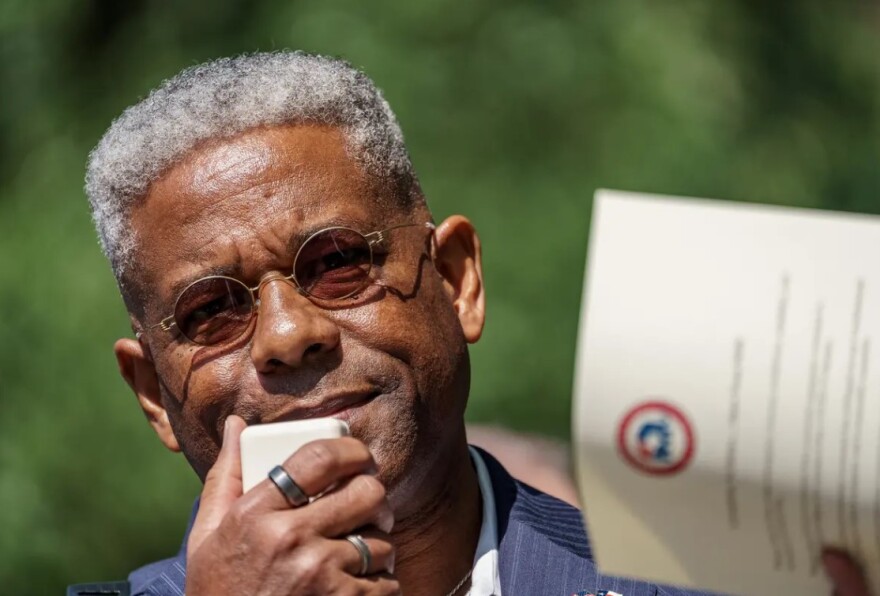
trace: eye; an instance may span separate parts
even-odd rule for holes
[[[370,246],[365,238],[357,232],[343,228],[333,228],[319,233],[308,240],[300,250],[295,263],[295,275],[297,281],[303,289],[314,297],[326,299],[335,299],[353,295],[368,282],[372,259]]]
[[[369,258],[369,250],[366,250],[362,247],[353,246],[349,247],[340,247],[336,246],[332,251],[328,252],[321,257],[317,271],[314,272],[319,275],[324,273],[360,263],[368,262]]]
[[[253,308],[252,296],[247,287],[233,279],[217,277],[203,279],[189,287],[180,297],[175,310],[175,319],[181,332],[193,342],[201,344],[216,343],[243,331],[248,325]]]
[[[186,317],[194,323],[206,321],[219,314],[235,309],[236,307],[231,296],[227,294],[216,298],[199,307],[193,308]]]

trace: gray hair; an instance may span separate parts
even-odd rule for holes
[[[205,140],[229,137],[257,127],[296,123],[311,123],[339,127],[344,132],[350,155],[372,176],[389,187],[407,204],[421,195],[401,130],[390,107],[371,79],[343,60],[297,52],[283,51],[224,58],[188,68],[154,89],[147,97],[124,111],[112,124],[89,156],[85,187],[102,248],[125,295],[125,279],[137,241],[129,225],[130,211],[146,194],[150,185],[178,160]]]

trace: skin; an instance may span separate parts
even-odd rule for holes
[[[422,204],[405,210],[363,172],[346,150],[345,136],[333,128],[301,125],[259,129],[198,147],[155,181],[130,220],[138,242],[136,284],[148,290],[130,316],[141,340],[120,339],[114,347],[119,367],[155,432],[169,450],[182,451],[205,484],[187,551],[187,594],[431,594],[446,594],[471,567],[481,523],[481,504],[476,477],[468,456],[463,419],[469,385],[468,343],[478,341],[484,324],[484,298],[479,239],[467,219],[453,215],[431,233],[419,226],[391,232],[387,250],[378,255],[374,283],[354,301],[323,309],[299,293],[292,282],[277,279],[290,273],[294,251],[308,233],[329,225],[346,225],[366,233],[396,224],[429,222],[432,216]],[[245,425],[322,415],[341,399],[348,408],[336,413],[350,422],[353,438],[313,442],[290,456],[283,464],[308,495],[327,494],[307,505],[293,510],[268,480],[242,495],[239,438]],[[218,272],[260,287],[260,310],[243,338],[223,347],[200,347],[151,326],[171,313],[181,284]],[[840,596],[866,596],[868,591],[858,567],[843,553],[829,552],[823,560]],[[355,531],[365,536],[374,559],[366,577],[358,577],[360,556],[343,537]]]
[[[308,548],[315,535],[338,539],[353,530],[351,508],[338,506],[323,527],[313,527],[286,543],[270,531],[247,531],[248,527],[270,527],[261,519],[280,513],[290,536],[325,498],[292,512],[268,481],[242,498],[236,452],[219,459],[221,444],[234,452],[242,425],[313,416],[330,400],[343,396],[354,404],[344,415],[356,440],[324,442],[285,465],[297,482],[309,484],[309,495],[341,480],[339,504],[368,500],[372,506],[358,521],[389,531],[384,507],[394,512],[395,576],[407,593],[438,594],[450,590],[470,567],[479,532],[481,507],[476,478],[467,454],[463,418],[470,380],[466,344],[479,339],[485,317],[479,241],[469,221],[457,215],[440,224],[432,236],[425,227],[391,231],[388,249],[374,269],[377,280],[358,301],[331,309],[320,308],[299,293],[291,282],[274,280],[262,286],[260,310],[248,335],[223,348],[194,346],[178,335],[150,328],[139,341],[123,338],[114,346],[119,366],[159,438],[172,451],[182,451],[206,485],[189,561],[187,594],[215,593],[232,585],[250,593],[291,593],[291,585],[304,585],[304,562],[329,559],[327,543]],[[151,290],[143,302],[144,320],[132,320],[140,331],[171,313],[179,284],[219,270],[254,286],[274,275],[289,275],[294,251],[304,234],[337,223],[368,233],[400,223],[431,221],[423,205],[407,212],[375,186],[347,152],[344,136],[336,129],[311,126],[288,126],[256,130],[196,149],[154,183],[130,221],[142,248],[138,253],[138,284]],[[316,594],[340,587],[338,577],[305,578]],[[252,561],[231,551],[223,535],[247,542]],[[314,462],[328,462],[313,479],[304,475]],[[259,576],[272,573],[276,585],[262,585]],[[348,544],[347,554],[358,560],[356,550]]]

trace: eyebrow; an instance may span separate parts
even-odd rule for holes
[[[188,287],[197,281],[206,277],[219,276],[232,277],[239,280],[243,272],[241,256],[240,254],[234,263],[207,267],[194,274],[187,276],[173,283],[170,289],[170,300],[173,304]],[[353,229],[363,234],[374,231],[362,229],[362,222],[356,222],[349,218],[334,216],[322,222],[300,230],[291,235],[284,245],[287,253],[292,260],[296,252],[309,237],[322,230],[334,227],[345,227]]]
[[[237,278],[241,274],[242,270],[240,263],[236,263],[233,265],[225,265],[210,267],[201,270],[197,273],[179,280],[173,284],[170,290],[170,299],[172,308],[179,297],[188,287],[197,281],[206,277],[221,276]]]

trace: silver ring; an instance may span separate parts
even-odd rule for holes
[[[350,542],[358,551],[361,557],[361,568],[358,575],[362,576],[366,575],[371,565],[372,557],[368,546],[360,535],[353,534],[346,536],[346,540]]]
[[[309,502],[309,498],[295,482],[283,467],[279,465],[274,467],[268,474],[269,479],[272,481],[292,507],[299,507]]]

